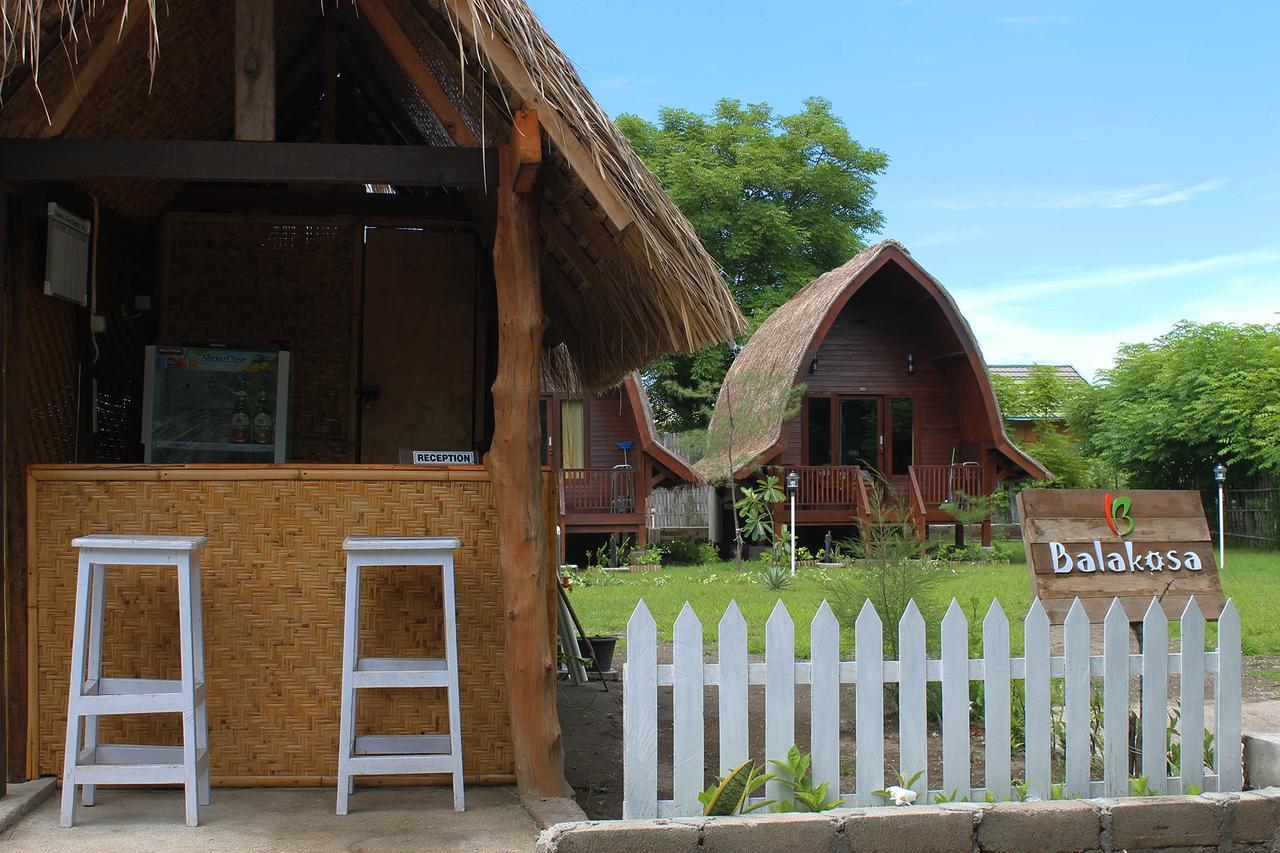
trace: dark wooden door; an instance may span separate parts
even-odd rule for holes
[[[840,397],[837,409],[838,464],[843,465],[855,465],[880,472],[884,470],[885,439],[883,398],[876,396]]]
[[[366,231],[361,382],[364,393],[361,409],[361,463],[402,463],[402,450],[466,450],[474,448],[476,383],[475,247],[472,235],[409,229],[377,228]]]

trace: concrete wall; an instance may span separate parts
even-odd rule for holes
[[[854,851],[1020,853],[1024,851],[1233,851],[1259,853],[1280,849],[1280,787],[1239,794],[1040,802],[842,809],[822,814],[767,815],[743,817],[561,823],[544,830],[537,845],[541,853],[619,852],[642,850],[646,853],[791,850],[847,852]]]

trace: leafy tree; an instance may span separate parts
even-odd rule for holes
[[[781,117],[768,104],[747,104],[731,99],[720,100],[708,116],[670,107],[661,109],[657,125],[633,115],[620,115],[616,123],[694,227],[709,252],[723,268],[726,281],[741,309],[756,326],[808,281],[849,259],[864,246],[863,238],[882,227],[882,214],[872,207],[875,177],[888,165],[885,153],[858,144],[824,98],[809,98],[799,113]],[[706,425],[717,391],[734,353],[730,346],[720,345],[689,355],[663,358],[649,368],[650,393],[663,428],[681,431]]]
[[[1104,373],[1104,383],[1074,403],[1069,413],[1073,431],[1079,427],[1088,448],[1128,474],[1134,486],[1154,488],[1198,488],[1211,482],[1213,464],[1222,460],[1231,468],[1236,482],[1263,475],[1280,473],[1280,324],[1243,325],[1182,322],[1154,342],[1122,345],[1114,368]]]
[[[992,384],[1004,418],[1035,418],[1034,440],[1015,442],[1052,472],[1055,480],[1031,484],[1061,488],[1086,488],[1110,485],[1115,481],[1114,473],[1106,462],[1091,455],[1086,451],[1078,431],[1063,432],[1059,427],[1082,398],[1091,391],[1086,383],[1069,380],[1060,375],[1053,366],[1035,364],[1026,378],[1015,379],[1006,375],[992,374]]]

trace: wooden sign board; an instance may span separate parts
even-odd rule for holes
[[[1190,597],[1195,597],[1205,618],[1216,621],[1225,603],[1209,531],[1199,494],[1195,491],[1026,489],[1016,496],[1033,595],[1040,598],[1053,623],[1062,623],[1074,599],[1079,596],[1092,622],[1101,622],[1113,598],[1119,598],[1131,622],[1140,622],[1154,597],[1158,598],[1171,621],[1180,617]]]

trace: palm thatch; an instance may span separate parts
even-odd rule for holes
[[[549,238],[544,277],[547,372],[561,390],[608,388],[657,357],[731,339],[746,326],[718,270],[686,220],[585,87],[570,61],[552,40],[523,0],[389,0],[388,4],[438,77],[459,109],[487,143],[510,134],[510,111],[518,105],[537,109],[554,155],[544,168],[545,230],[559,222],[578,244],[567,248]],[[90,18],[107,14],[145,16],[131,27],[130,46],[145,38],[149,69],[202,62],[213,41],[188,37],[176,44],[165,40],[173,19],[192,13],[198,0],[0,0],[4,27],[0,44],[6,76],[22,65],[33,66],[28,84],[38,90],[40,58],[62,62],[49,48],[49,39],[61,39],[69,57],[88,36]],[[118,123],[98,121],[91,125],[98,136],[145,137],[154,132],[140,124],[147,116],[135,108],[127,118],[120,107],[87,100],[121,116]],[[300,15],[317,16],[337,3],[307,3]],[[305,30],[306,20],[276,26],[277,34]],[[2,135],[34,135],[26,122],[21,129],[0,127]],[[605,212],[619,207],[627,213],[621,228]],[[217,14],[221,27],[233,17],[227,2]],[[504,128],[485,127],[491,112],[503,119]],[[592,162],[585,164],[569,150],[589,152]],[[84,132],[75,122],[63,132],[68,137]],[[517,65],[501,61],[494,51],[515,57]],[[231,67],[227,56],[214,68]],[[175,135],[167,125],[157,135]],[[163,86],[163,70],[155,86]]]
[[[891,238],[869,247],[842,265],[811,281],[763,323],[735,359],[721,387],[709,429],[708,454],[695,466],[699,475],[714,482],[745,474],[776,455],[783,447],[783,425],[790,415],[789,405],[805,364],[821,343],[818,334],[826,319],[844,306],[850,297],[886,262],[892,259],[932,284],[940,307],[957,324],[963,344],[982,358],[975,337],[947,289],[914,261],[903,244]],[[1039,464],[1012,445],[999,422],[996,426],[1001,451],[1031,476],[1045,478],[1051,476]],[[985,368],[980,378],[982,391],[996,405]]]

